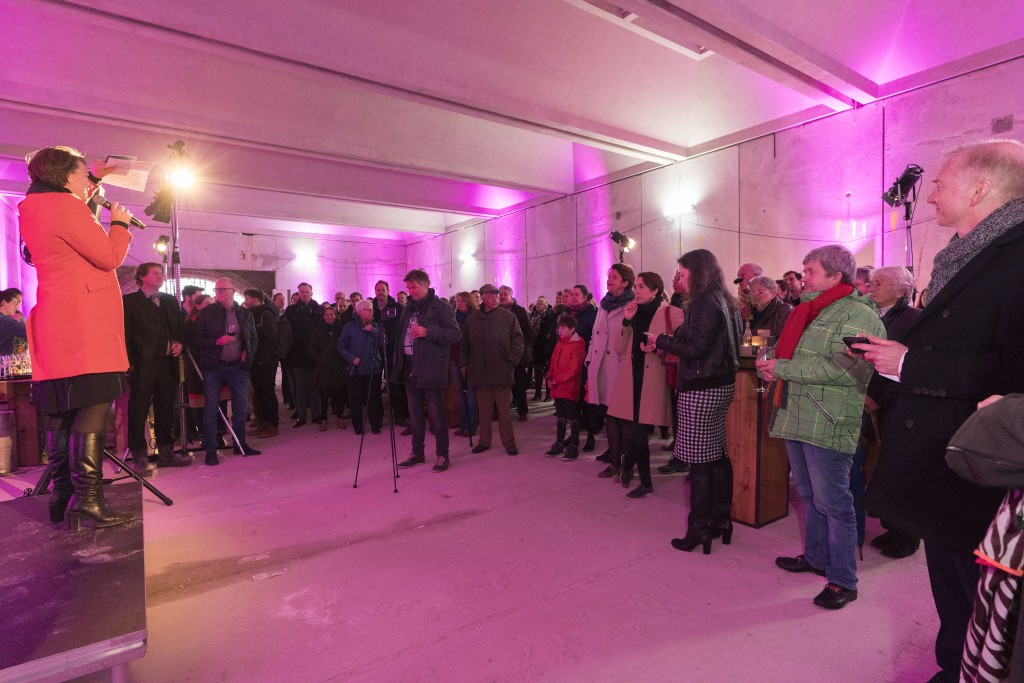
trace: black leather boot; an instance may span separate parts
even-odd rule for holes
[[[579,424],[578,420],[566,420],[569,431],[569,436],[566,442],[565,454],[563,457],[564,460],[574,460],[578,457],[579,431]]]
[[[730,545],[733,531],[733,523],[731,517],[731,509],[733,498],[733,471],[730,459],[727,457],[713,462],[712,479],[713,513],[712,518],[712,534],[714,538],[721,537],[723,545]]]
[[[68,432],[64,430],[46,432],[46,445],[49,467],[53,485],[53,489],[49,503],[50,519],[54,524],[64,522],[66,509],[73,492],[70,476],[68,457]]]
[[[703,554],[710,554],[713,536],[712,531],[713,504],[712,493],[712,477],[713,463],[695,463],[691,465],[690,486],[690,510],[688,518],[688,529],[685,537],[681,539],[673,539],[670,544],[676,549],[688,552],[699,546],[703,546]]]
[[[103,494],[102,484],[103,434],[99,433],[79,434],[75,433],[70,435],[70,470],[71,480],[74,490],[66,515],[70,532],[80,530],[83,520],[88,525],[96,527],[105,527],[123,524],[133,520],[135,515],[115,511],[111,509]]]

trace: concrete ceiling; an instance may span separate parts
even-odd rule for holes
[[[128,154],[159,163],[155,176],[161,176],[169,142],[184,140],[203,181],[183,202],[182,227],[274,234],[333,235],[408,241],[464,223],[542,203],[593,185],[801,123],[1024,54],[1024,1],[964,2],[960,0],[793,0],[775,3],[747,0],[353,0],[247,0],[0,0],[0,193],[25,187],[23,154],[41,146],[70,143],[94,155]],[[161,181],[154,176],[146,193],[111,190],[107,196],[129,203],[139,213]]]

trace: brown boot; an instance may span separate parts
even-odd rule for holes
[[[138,451],[133,449],[131,464],[132,469],[139,477],[149,477],[155,469],[150,464],[148,458],[148,452],[145,450]]]
[[[278,435],[278,425],[268,424],[265,429],[255,434],[256,438],[266,438],[273,437]]]
[[[191,458],[186,455],[175,453],[173,443],[158,446],[158,459],[157,463],[158,467],[182,467],[189,466],[194,463]]]
[[[246,434],[251,435],[255,434],[260,431],[264,429],[268,424],[260,420],[253,420],[249,425],[246,430]]]

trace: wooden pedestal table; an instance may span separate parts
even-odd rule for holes
[[[5,395],[10,410],[14,411],[17,430],[17,449],[12,458],[13,468],[37,465],[43,461],[41,456],[45,446],[45,436],[40,427],[42,423],[36,407],[30,401],[31,377],[17,377],[19,378],[0,381],[0,394]]]
[[[789,497],[789,471],[788,460],[783,440],[770,437],[762,408],[764,395],[757,391],[759,382],[752,358],[743,357],[741,361],[741,368],[736,377],[736,393],[728,413],[726,424],[728,452],[733,464],[734,475],[733,520],[757,528],[787,516]]]

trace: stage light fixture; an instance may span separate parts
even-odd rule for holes
[[[898,179],[892,185],[882,196],[883,201],[890,206],[895,208],[904,205],[910,197],[911,191],[920,180],[924,172],[920,166],[913,164],[909,164]]]
[[[610,232],[610,238],[619,246],[621,251],[628,252],[635,249],[637,243],[635,240],[617,231]]]
[[[164,257],[168,254],[170,247],[170,238],[165,235],[160,235],[153,246],[154,249],[157,254]]]

